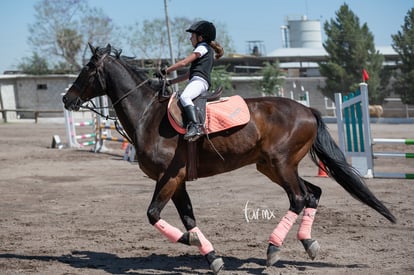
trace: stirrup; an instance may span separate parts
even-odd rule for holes
[[[190,142],[196,141],[198,139],[202,136],[202,133],[198,131],[197,133],[189,135],[186,133],[184,136],[184,140],[186,140]]]
[[[185,139],[189,142],[194,142],[200,138],[202,136],[200,135],[195,135],[193,136],[187,138],[189,139]]]
[[[190,141],[195,141],[200,137],[203,135],[202,128],[201,130],[201,125],[199,124],[190,123],[187,128],[187,131],[184,136],[184,140]]]

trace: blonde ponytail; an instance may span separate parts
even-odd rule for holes
[[[215,59],[217,59],[221,58],[224,54],[224,50],[222,46],[217,42],[216,41],[212,41],[208,44],[212,47],[216,54],[215,55]]]

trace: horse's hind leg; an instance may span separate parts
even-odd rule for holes
[[[272,233],[269,239],[269,245],[267,253],[267,266],[270,266],[274,264],[278,261],[280,248],[289,231],[304,208],[303,215],[298,232],[297,237],[302,243],[309,256],[312,260],[316,257],[320,249],[320,247],[317,241],[311,238],[311,229],[318,204],[322,192],[320,188],[298,177],[296,171],[292,174],[297,176],[295,181],[291,175],[285,173],[285,180],[289,178],[291,179],[288,181],[277,181],[280,182],[289,182],[292,184],[281,184],[287,193],[289,198],[290,204],[289,210]]]
[[[293,209],[290,207],[288,211],[276,227],[271,234],[269,238],[269,243],[267,251],[267,260],[266,265],[271,266],[275,264],[279,259],[279,252],[282,245],[288,233],[295,222],[301,210],[297,209]],[[294,196],[289,196],[290,202],[292,207],[292,197]]]
[[[320,249],[320,247],[317,241],[311,238],[311,230],[319,200],[322,192],[320,188],[312,184],[305,180],[301,179],[304,183],[306,187],[305,203],[305,207],[302,219],[299,228],[297,236],[298,240],[300,240],[309,256],[312,260],[316,257]]]
[[[216,274],[223,268],[224,264],[222,258],[217,257],[215,253],[214,249],[212,245],[207,239],[196,225],[195,217],[194,216],[191,202],[188,194],[186,190],[185,182],[177,188],[177,189],[172,198],[177,210],[184,225],[187,230],[183,235],[178,241],[185,244],[198,246],[200,252],[206,259],[209,265],[211,270]]]
[[[279,184],[286,192],[289,198],[290,206],[288,211],[270,235],[269,240],[269,244],[267,252],[267,266],[270,266],[276,263],[279,259],[279,252],[285,238],[301,212],[305,205],[305,185],[301,182],[297,172],[297,166],[288,166],[280,167],[276,165],[270,166],[257,164],[257,169],[268,177],[274,182]]]
[[[297,166],[293,165],[288,166],[282,165],[275,165],[271,166],[258,164],[257,169],[268,177],[273,181],[279,184],[286,192],[289,198],[290,206],[288,211],[279,223],[272,233],[269,239],[269,245],[267,253],[267,266],[273,265],[278,261],[280,248],[289,231],[304,208],[305,208],[298,232],[297,237],[302,243],[310,258],[314,259],[318,254],[320,247],[317,241],[311,238],[311,229],[318,204],[322,192],[320,188],[304,180],[298,176]],[[287,163],[279,160],[278,162],[274,161],[270,163]]]

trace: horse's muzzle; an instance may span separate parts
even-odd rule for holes
[[[71,97],[67,94],[63,96],[62,100],[64,104],[65,109],[66,109],[70,111],[77,111],[79,110],[82,103],[82,102],[81,98],[77,96],[75,97]]]

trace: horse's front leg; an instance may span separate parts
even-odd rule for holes
[[[301,221],[297,235],[298,240],[300,240],[309,256],[312,260],[316,257],[320,250],[320,246],[317,241],[311,238],[311,230],[313,222],[315,217],[316,211],[319,201],[322,192],[320,188],[304,180],[307,190],[307,194],[305,200],[305,208],[303,212],[303,216]]]
[[[170,180],[165,183],[158,181],[156,186],[152,200],[147,210],[147,214],[150,224],[154,226],[158,230],[166,237],[172,242],[176,242],[183,236],[183,232],[179,229],[171,225],[160,217],[161,213],[165,206],[174,194],[178,184],[176,180]]]
[[[197,226],[193,212],[191,201],[187,192],[185,182],[183,182],[177,189],[175,193],[172,198],[177,210],[184,225],[187,230],[180,239],[179,242],[189,245],[193,245],[198,246],[200,252],[206,259],[209,265],[211,270],[216,274],[223,268],[224,264],[222,258],[217,257],[215,253],[214,249],[212,245]]]
[[[163,181],[164,177],[162,177],[157,183],[152,200],[148,209],[147,214],[149,221],[155,228],[172,242],[175,243],[179,242],[185,244],[198,246],[200,251],[207,259],[213,272],[216,274],[223,268],[223,260],[216,257],[213,246],[196,226],[195,220],[190,200],[185,188],[185,182],[176,178]],[[171,198],[173,199],[181,218],[185,226],[188,231],[184,233],[179,229],[173,226],[161,218],[160,213]]]

